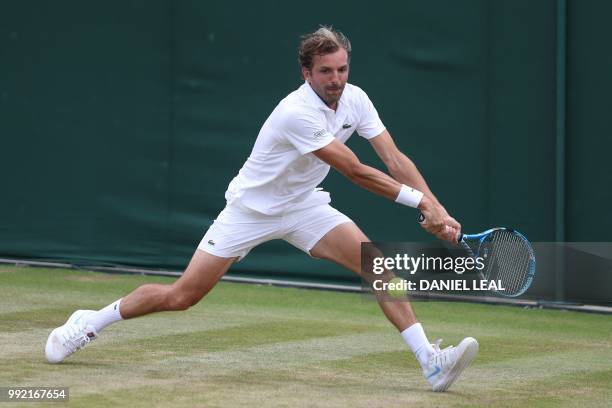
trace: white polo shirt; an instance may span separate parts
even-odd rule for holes
[[[344,144],[355,130],[364,138],[369,139],[382,133],[385,129],[372,103],[365,92],[358,87],[347,83],[344,89],[336,111],[329,108],[318,96],[307,82],[280,102],[263,125],[250,155],[236,177],[231,181],[225,194],[228,204],[236,202],[245,207],[267,215],[279,215],[288,211],[331,201],[328,194],[315,194],[316,188],[328,174],[330,166],[315,156],[312,152],[324,147],[336,139]]]

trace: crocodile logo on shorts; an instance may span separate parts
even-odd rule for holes
[[[208,243],[209,245],[214,246],[215,244],[215,242],[213,240],[209,240]]]

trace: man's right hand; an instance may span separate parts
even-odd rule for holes
[[[422,200],[418,207],[425,218],[425,221],[421,225],[425,230],[441,240],[447,241],[453,244],[457,244],[457,239],[461,232],[461,226],[454,218],[449,215],[443,206],[436,201],[434,201],[427,196],[423,196]]]

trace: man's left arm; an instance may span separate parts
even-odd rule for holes
[[[425,180],[413,162],[403,153],[398,149],[393,139],[388,131],[384,130],[381,134],[370,139],[369,140],[373,148],[376,152],[387,168],[390,174],[396,181],[419,190],[430,199],[433,204],[433,208],[429,211],[423,209],[422,211],[427,218],[430,212],[432,217],[436,218],[439,216],[448,219],[453,219],[448,214],[446,210],[440,203],[430,189]],[[424,229],[429,230],[425,224]],[[456,231],[457,235],[460,230]]]
[[[401,183],[415,188],[427,195],[433,202],[440,204],[429,188],[425,180],[413,162],[403,153],[397,147],[393,139],[386,129],[381,134],[369,140],[374,149],[387,168],[391,176],[397,181]]]

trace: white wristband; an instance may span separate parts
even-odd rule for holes
[[[402,184],[401,189],[395,201],[397,203],[412,207],[417,208],[421,201],[424,194],[421,192],[415,189]]]

